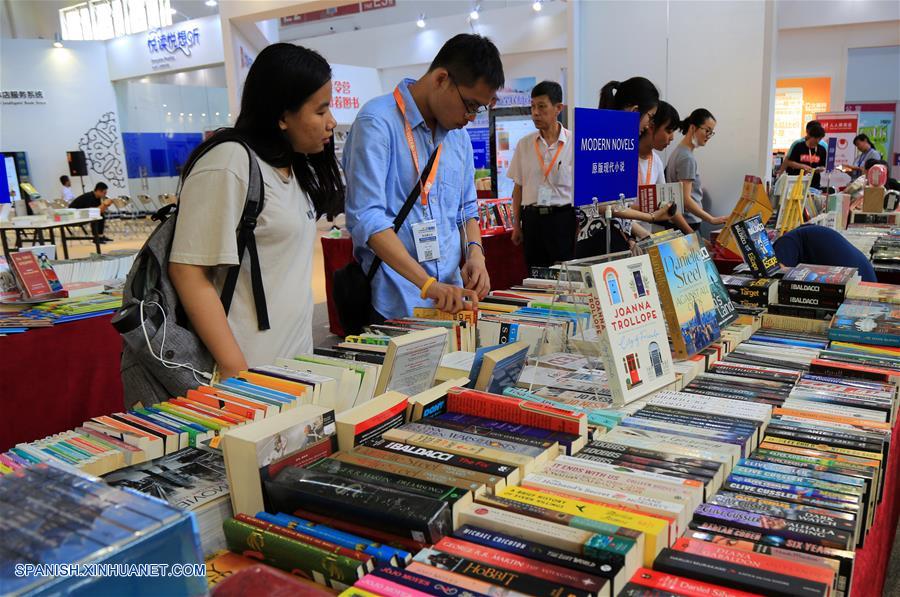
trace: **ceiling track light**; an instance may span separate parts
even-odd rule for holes
[[[473,9],[469,14],[469,16],[470,20],[474,21],[479,19],[480,15],[480,5],[476,4],[473,8]]]
[[[59,33],[55,33],[54,36],[54,41],[51,45],[55,48],[62,48],[64,47],[61,36]]]
[[[416,22],[416,26],[419,28],[425,28],[426,26],[426,19],[424,14],[421,14],[418,18]]]
[[[217,0],[206,0],[205,5],[208,7],[216,7],[218,3],[217,4]]]
[[[542,9],[542,0],[535,0],[532,5],[532,9],[536,12],[540,12]]]

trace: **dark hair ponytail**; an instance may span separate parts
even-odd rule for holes
[[[327,143],[323,152],[308,155],[295,152],[284,132],[279,128],[278,123],[285,112],[296,112],[324,85],[331,80],[331,68],[327,61],[315,51],[290,43],[277,43],[264,48],[251,65],[242,92],[240,113],[233,128],[221,129],[195,149],[187,161],[184,170],[186,173],[209,144],[232,139],[244,140],[263,161],[277,168],[291,167],[300,187],[308,194],[315,207],[318,216],[325,215],[334,216],[343,211],[344,189],[333,143]]]
[[[633,77],[623,81],[609,81],[600,91],[599,109],[621,110],[629,106],[637,106],[640,113],[644,115],[659,104],[659,92],[653,83],[644,77]]]
[[[684,120],[680,122],[679,130],[683,135],[687,135],[690,127],[692,125],[696,128],[703,126],[708,119],[716,120],[710,111],[704,108],[697,108]]]

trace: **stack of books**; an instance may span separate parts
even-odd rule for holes
[[[860,281],[856,268],[802,264],[798,264],[786,273],[780,283],[778,292],[779,302],[785,305],[817,308],[825,310],[836,310],[846,298],[848,291],[852,290]]]
[[[67,594],[81,591],[99,594],[131,594],[143,592],[162,595],[185,596],[204,594],[207,583],[202,571],[203,560],[195,540],[192,515],[135,492],[111,487],[94,479],[52,465],[38,464],[0,478],[0,507],[3,513],[3,567],[0,573],[0,584],[5,594]],[[175,565],[181,565],[187,574],[158,574],[162,570],[172,570]],[[157,575],[149,572],[151,564]]]

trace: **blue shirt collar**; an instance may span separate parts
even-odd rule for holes
[[[406,115],[412,129],[421,126],[424,131],[431,132],[426,123],[409,89],[409,85],[416,83],[416,79],[404,78],[398,85],[406,105]],[[437,142],[441,142],[449,131],[443,128],[440,123],[436,123],[436,128],[434,137]]]

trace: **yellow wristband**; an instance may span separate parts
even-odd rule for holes
[[[436,282],[436,277],[429,277],[427,281],[423,285],[421,288],[421,292],[420,297],[425,300],[428,289]]]

